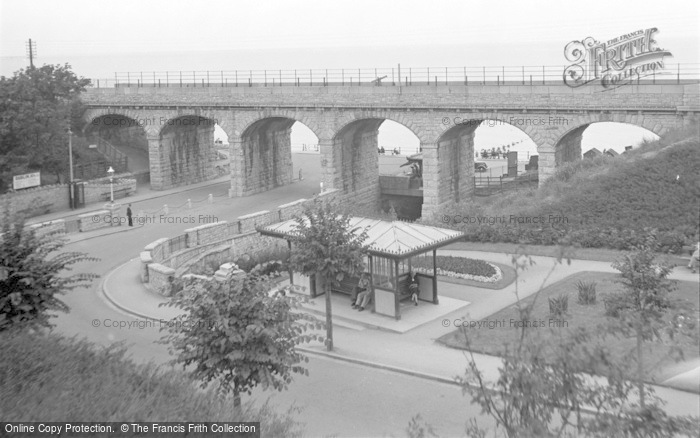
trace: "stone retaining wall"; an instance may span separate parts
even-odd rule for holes
[[[67,210],[70,208],[68,186],[65,184],[51,185],[19,190],[0,195],[0,204],[9,209],[9,213],[13,215],[21,212],[26,213],[28,217],[32,217],[62,210]]]

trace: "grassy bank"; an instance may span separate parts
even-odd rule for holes
[[[115,348],[101,349],[87,342],[64,338],[54,335],[3,332],[0,338],[0,407],[3,421],[20,422],[108,421],[129,422],[147,421],[151,422],[204,421],[261,421],[261,436],[301,436],[301,426],[294,419],[292,411],[279,414],[267,404],[259,408],[246,406],[240,417],[234,416],[232,398],[220,399],[212,390],[203,390],[183,373],[151,365],[137,365],[125,357],[125,349]]]
[[[470,200],[454,205],[449,211],[441,212],[439,219],[458,216],[460,223],[446,223],[439,221],[433,225],[451,227],[465,232],[469,241],[488,243],[522,243],[530,245],[551,245],[567,243],[584,248],[605,248],[617,250],[626,250],[639,243],[646,229],[656,229],[662,252],[681,253],[683,246],[696,241],[699,232],[697,207],[700,203],[700,139],[696,128],[668,135],[615,158],[604,156],[567,163],[557,168],[555,175],[543,183],[540,188],[512,192],[478,201]],[[462,223],[464,217],[482,217],[482,223]]]

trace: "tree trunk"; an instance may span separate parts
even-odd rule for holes
[[[639,393],[640,401],[640,406],[643,410],[645,407],[645,399],[643,377],[643,361],[642,328],[638,322],[637,333],[637,341],[636,345],[637,351],[637,361],[638,363],[637,368],[638,380],[637,385]]]
[[[239,387],[234,387],[233,393],[234,395],[234,410],[235,420],[238,421],[242,421],[241,414],[242,414],[241,407],[241,399],[240,392],[238,388]]]
[[[327,350],[332,352],[333,348],[333,340],[332,319],[331,296],[331,282],[330,278],[326,278],[325,285],[324,284],[326,299],[326,325],[327,331],[326,340]]]

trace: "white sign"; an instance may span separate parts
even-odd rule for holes
[[[21,175],[17,175],[13,177],[13,187],[15,190],[38,186],[40,186],[40,172],[33,173],[25,174]]]
[[[88,148],[91,149],[97,149],[98,145],[97,147],[97,144],[92,144],[88,145]]]

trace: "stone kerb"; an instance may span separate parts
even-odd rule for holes
[[[154,291],[165,296],[170,296],[172,293],[172,283],[174,279],[175,270],[159,263],[152,263],[148,265],[149,287]]]
[[[205,245],[225,239],[228,237],[228,230],[229,226],[227,221],[221,221],[214,223],[206,224],[184,230],[188,237],[187,238],[187,246],[190,248],[201,245]]]
[[[79,231],[84,232],[95,230],[112,226],[111,213],[109,210],[101,210],[78,215]]]
[[[257,226],[266,225],[274,222],[271,215],[270,211],[264,211],[257,212],[247,215],[241,216],[237,218],[239,225],[238,234],[245,234],[250,232],[255,231]]]

